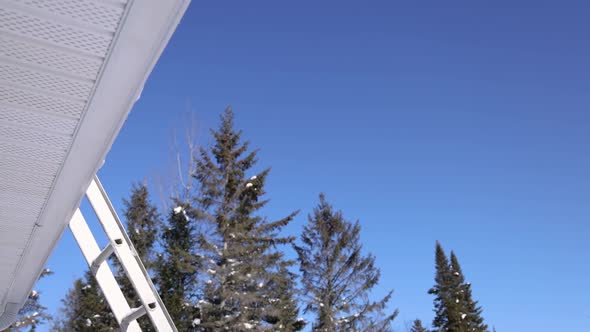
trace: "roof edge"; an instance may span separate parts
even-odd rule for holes
[[[15,303],[7,303],[4,310],[0,315],[0,330],[2,330],[6,329],[16,321],[17,316],[20,306],[19,304]]]
[[[42,215],[33,231],[21,260],[14,279],[0,306],[0,330],[5,329],[15,321],[17,313],[24,303],[80,202],[92,178],[96,174],[142,89],[148,77],[168,42],[191,0],[143,0],[133,1],[108,55],[108,61],[101,70],[92,99],[89,103],[78,129],[73,144],[56,180]]]

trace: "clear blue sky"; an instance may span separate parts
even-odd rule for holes
[[[348,217],[361,220],[366,250],[375,254],[383,273],[378,295],[394,287],[393,305],[401,310],[396,324],[402,332],[406,323],[416,318],[432,321],[432,297],[425,292],[433,283],[433,255],[435,239],[456,252],[484,310],[485,321],[501,332],[584,331],[590,324],[589,286],[590,190],[590,42],[590,6],[584,2],[552,1],[431,1],[194,1],[150,78],[143,93],[111,151],[100,175],[118,207],[131,182],[155,175],[166,167],[172,133],[185,127],[187,109],[194,111],[205,145],[209,140],[206,129],[217,124],[217,116],[229,104],[237,112],[237,123],[254,146],[261,148],[261,166],[273,166],[268,190],[271,203],[265,213],[277,217],[299,208],[303,212],[289,231],[298,232],[321,191]],[[48,265],[57,273],[40,284],[45,303],[54,311],[74,278],[80,276],[86,267],[68,230]]]

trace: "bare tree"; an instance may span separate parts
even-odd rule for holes
[[[196,113],[192,111],[188,111],[183,117],[187,121],[178,121],[183,124],[180,128],[174,128],[171,135],[171,141],[169,145],[169,157],[163,168],[154,174],[153,178],[160,205],[163,211],[168,211],[171,207],[171,201],[176,200],[185,202],[189,199],[191,192],[194,188],[194,180],[193,175],[196,169],[196,161],[199,151],[199,138],[201,131]]]

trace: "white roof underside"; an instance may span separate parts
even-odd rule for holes
[[[0,5],[0,329],[5,328],[14,313],[24,302],[82,197],[87,186],[103,160],[156,61],[185,10],[190,0],[1,0]]]

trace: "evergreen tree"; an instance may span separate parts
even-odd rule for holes
[[[414,319],[410,332],[428,332],[428,331],[425,327],[424,328],[420,319],[416,319],[415,321]]]
[[[257,151],[248,152],[249,143],[241,143],[241,133],[233,128],[233,112],[228,107],[222,116],[219,129],[212,131],[215,141],[210,152],[202,148],[197,162],[195,178],[199,185],[199,191],[194,200],[194,213],[203,227],[199,241],[202,257],[205,284],[203,298],[201,302],[202,326],[206,331],[294,331],[301,328],[301,322],[295,322],[298,311],[293,295],[291,277],[284,269],[290,264],[275,246],[292,242],[293,238],[279,236],[280,230],[292,220],[296,213],[271,223],[257,213],[268,201],[260,198],[265,194],[264,187],[269,170],[265,170],[247,179],[246,174],[256,163]]]
[[[432,324],[436,331],[460,331],[458,330],[450,330],[450,328],[458,329],[460,310],[454,301],[452,301],[450,294],[452,294],[451,276],[451,272],[448,258],[441,245],[439,242],[437,242],[435,252],[435,267],[436,271],[435,278],[435,285],[429,290],[429,294],[435,295],[434,305],[435,317]]]
[[[451,251],[450,260],[450,265],[455,288],[458,289],[456,303],[458,298],[462,308],[461,314],[462,322],[465,327],[465,331],[484,332],[488,332],[488,327],[484,323],[482,316],[482,309],[478,305],[472,298],[471,284],[465,281],[463,273],[457,258],[453,251]]]
[[[454,332],[486,332],[487,328],[481,317],[481,308],[477,307],[477,302],[473,301],[471,297],[471,289],[469,283],[465,283],[463,275],[457,259],[453,252],[451,255],[451,262],[447,257],[440,243],[436,242],[435,259],[436,272],[435,277],[435,285],[429,290],[429,294],[435,295],[434,305],[435,307],[435,317],[433,321],[433,326],[437,331]]]
[[[148,271],[151,271],[154,266],[156,259],[154,246],[158,237],[158,229],[161,222],[159,214],[156,207],[151,202],[149,196],[149,192],[146,184],[133,184],[130,200],[124,200],[125,209],[124,216],[126,221],[127,231],[137,253]]]
[[[76,280],[73,287],[62,301],[62,317],[54,325],[53,330],[63,332],[77,331],[78,332],[93,332],[116,331],[119,327],[94,277],[90,271],[87,271],[83,277]]]
[[[46,311],[47,308],[40,304],[39,298],[41,294],[34,289],[30,294],[23,307],[19,312],[17,317],[17,321],[8,328],[7,331],[16,332],[29,332],[36,331],[38,326],[48,323],[52,318]],[[41,274],[39,280],[54,273],[48,269],[44,269]]]
[[[348,331],[389,331],[392,320],[397,316],[397,310],[384,316],[383,311],[391,297],[391,292],[381,300],[374,302],[369,300],[369,291],[379,282],[380,272],[375,265],[375,257],[371,255],[363,256],[360,235],[361,228],[358,222],[353,223],[345,220],[340,210],[335,212],[322,193],[319,204],[314,210],[301,236],[301,244],[295,246],[299,259],[302,275],[303,291],[306,296],[306,310],[317,314],[312,330],[325,332]]]
[[[186,205],[180,204],[169,213],[166,226],[162,232],[162,245],[163,253],[159,255],[156,265],[156,282],[159,289],[160,295],[179,331],[200,331],[199,311],[195,302],[197,293],[198,262],[195,251],[197,246],[194,225],[186,211]]]
[[[135,250],[142,261],[148,272],[152,272],[156,260],[154,246],[158,236],[158,229],[160,225],[160,217],[155,206],[150,201],[148,187],[144,184],[134,184],[131,193],[129,200],[125,199],[124,201],[125,210],[123,214],[126,221],[127,232]],[[141,306],[141,302],[118,260],[116,258],[112,260],[117,272],[117,279],[127,300],[132,308]],[[148,316],[144,315],[138,321],[142,331],[147,332],[154,330]]]
[[[299,331],[303,329],[306,324],[304,320],[298,317],[299,310],[297,303],[294,299],[296,286],[295,285],[296,275],[289,270],[290,262],[284,262],[278,273],[278,278],[273,278],[268,287],[270,295],[269,296],[271,304],[277,304],[272,306],[271,310],[267,310],[263,320],[276,327],[280,331]]]

